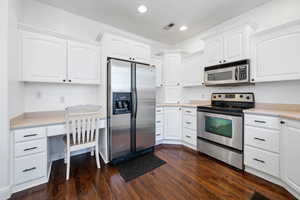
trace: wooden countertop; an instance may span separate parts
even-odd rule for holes
[[[257,103],[255,108],[246,110],[244,110],[244,113],[253,114],[258,114],[265,115],[274,116],[291,119],[294,120],[300,120],[300,104],[271,104]]]
[[[46,112],[41,112],[25,113],[10,120],[10,129],[15,129],[28,128],[46,126],[50,125],[63,124],[65,123],[65,112],[63,111],[48,111]],[[103,118],[107,118],[104,116],[103,114]]]
[[[210,101],[192,101],[189,103],[166,103],[158,104],[155,106],[160,107],[190,107],[195,108],[199,106],[205,106],[210,105]]]

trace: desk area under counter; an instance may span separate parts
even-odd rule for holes
[[[56,160],[64,158],[64,146],[63,137],[66,133],[65,128],[65,111],[50,111],[48,112],[25,113],[15,118],[11,119],[10,124],[12,149],[13,183],[13,192],[17,192],[28,188],[48,182],[51,171],[52,162]],[[100,131],[99,140],[100,154],[104,161],[107,162],[107,134],[105,130],[106,124],[106,118],[103,114],[98,124]],[[84,153],[86,152],[75,152],[77,154]]]

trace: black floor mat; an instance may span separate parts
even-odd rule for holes
[[[261,194],[257,192],[254,192],[256,193],[252,196],[251,200],[270,200]]]
[[[152,153],[148,153],[148,154],[123,162],[118,164],[117,167],[120,173],[120,174],[126,182],[127,182],[144,174],[151,171],[156,168],[157,168],[166,163],[166,162],[157,157]]]

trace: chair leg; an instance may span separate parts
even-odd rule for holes
[[[94,150],[95,152],[95,148],[93,146],[91,149],[91,156],[93,157],[95,153]]]
[[[64,152],[64,164],[67,164],[67,149],[65,147]]]
[[[69,180],[70,168],[70,152],[71,151],[67,150],[67,163],[66,176],[66,180]]]
[[[99,150],[98,145],[96,145],[95,150],[96,158],[97,168],[101,168],[99,154]]]

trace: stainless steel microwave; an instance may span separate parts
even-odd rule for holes
[[[204,70],[204,83],[206,86],[227,85],[233,85],[250,84],[250,61],[248,60],[242,60],[240,61],[213,66],[205,67]]]

